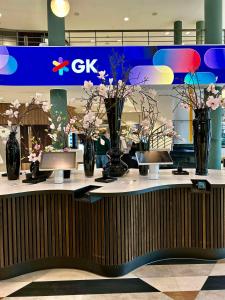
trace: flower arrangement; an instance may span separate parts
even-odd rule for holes
[[[137,101],[133,103],[136,111],[139,113],[139,124],[136,124],[136,126],[128,126],[126,130],[122,132],[122,134],[126,140],[130,140],[135,143],[140,145],[140,150],[145,151],[154,148],[156,144],[160,145],[160,141],[163,141],[166,137],[170,139],[174,137],[180,137],[174,130],[172,121],[160,116],[158,108],[158,101],[156,100],[157,92],[151,88],[148,92],[147,97],[145,92],[141,92],[141,98]]]
[[[16,132],[18,126],[23,125],[23,121],[26,115],[30,113],[30,112],[38,109],[42,109],[44,112],[48,112],[51,106],[45,101],[40,101],[41,95],[42,94],[36,93],[36,95],[32,98],[30,102],[26,102],[23,106],[17,99],[9,104],[9,108],[2,115],[8,118],[7,123],[11,130],[11,132]]]
[[[216,89],[215,85],[214,84],[210,84],[207,88],[203,90],[200,86],[200,85],[195,83],[194,78],[198,78],[196,74],[191,74],[191,75],[193,79],[193,83],[188,84],[184,84],[176,86],[172,89],[176,92],[171,96],[179,100],[177,105],[179,105],[183,108],[187,110],[191,108],[192,109],[194,110],[199,109],[203,109],[208,108],[212,110],[216,110],[219,107],[224,105],[222,98],[221,90]]]
[[[28,157],[29,162],[34,162],[39,161],[40,163],[41,155],[42,151],[43,151],[41,142],[40,138],[33,137],[31,142],[32,146],[30,153]]]

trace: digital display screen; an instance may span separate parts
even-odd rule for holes
[[[73,169],[75,168],[76,158],[76,153],[74,152],[43,152],[41,157],[40,166],[40,170],[66,170]]]
[[[168,151],[160,150],[161,151],[155,150],[151,150],[153,151],[148,151],[140,152],[142,151],[137,151],[136,154],[137,161],[139,165],[143,164],[171,164],[173,163],[172,159],[169,154]]]

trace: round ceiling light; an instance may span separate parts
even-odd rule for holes
[[[70,5],[68,0],[52,0],[51,3],[51,9],[54,14],[58,17],[62,18],[68,15],[70,9]]]

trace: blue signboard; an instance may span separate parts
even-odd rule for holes
[[[159,46],[155,47],[147,46],[103,47],[12,47],[0,46],[0,85],[19,86],[56,86],[83,85],[85,80],[90,80],[95,84],[99,84],[100,80],[97,78],[98,72],[104,70],[111,76],[110,57],[116,54],[125,57],[126,65],[130,70],[128,83],[135,84],[143,83],[148,84],[176,84],[193,82],[205,84],[212,83],[225,83],[225,45],[199,45],[197,46]],[[117,69],[117,79],[122,79],[121,69]]]

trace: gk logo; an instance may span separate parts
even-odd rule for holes
[[[90,73],[92,71],[93,73],[97,73],[98,72],[94,66],[97,61],[97,59],[89,60],[91,59],[86,59],[85,61],[81,59],[74,59],[71,65],[72,70],[77,74],[82,73],[86,70],[86,73]]]

